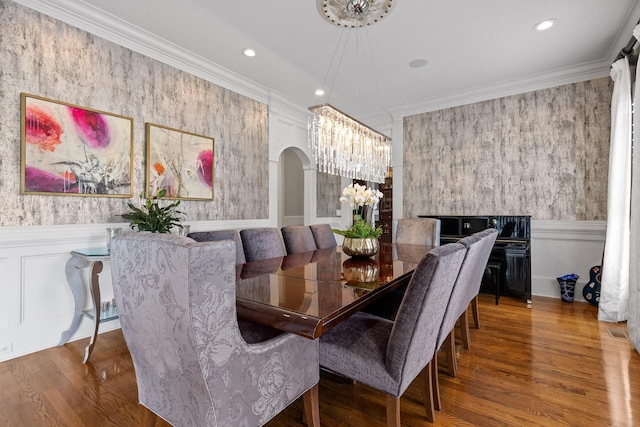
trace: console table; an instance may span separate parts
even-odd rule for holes
[[[83,363],[87,362],[93,349],[100,323],[112,320],[118,319],[117,308],[111,305],[108,310],[101,310],[101,302],[99,282],[99,276],[103,268],[103,261],[110,259],[109,250],[105,247],[92,249],[76,250],[71,252],[71,258],[67,261],[65,269],[67,280],[73,295],[74,303],[74,314],[69,328],[62,333],[58,346],[64,345],[77,330],[83,315],[93,320],[94,326],[90,341],[86,348]],[[93,308],[83,311],[83,307],[88,287]],[[86,271],[90,272],[90,284],[86,280]]]
[[[531,303],[531,231],[530,224],[531,216],[527,215],[513,216],[489,215],[468,216],[450,215],[420,215],[419,217],[438,218],[441,222],[441,244],[457,241],[461,238],[487,228],[496,228],[499,233],[490,256],[490,262],[500,270],[500,277],[495,282],[485,275],[481,289],[488,291],[496,291],[496,295],[502,294],[520,297],[524,298],[527,303]]]

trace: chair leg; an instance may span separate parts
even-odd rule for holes
[[[437,353],[433,359],[431,363],[431,375],[432,389],[434,409],[440,411],[441,409],[441,404],[439,386],[438,368]]]
[[[476,295],[474,299],[471,302],[472,310],[476,329],[480,329],[480,323],[478,309],[478,295]]]
[[[448,335],[443,344],[443,347],[445,351],[447,362],[447,372],[450,376],[455,377],[457,376],[457,363],[455,341],[455,335],[453,329]]]
[[[154,427],[158,418],[156,414],[143,405],[139,403],[139,427]]]
[[[312,427],[320,427],[319,406],[319,387],[317,383],[303,394],[303,407],[304,419],[307,426]]]
[[[459,319],[460,323],[461,331],[461,335],[463,346],[466,350],[470,348],[470,341],[469,322],[468,309],[466,309],[461,315]]]
[[[390,395],[387,395],[387,404],[386,408],[387,424],[388,427],[401,427],[400,420],[400,397],[394,397]]]
[[[437,369],[437,361],[435,361],[438,355],[434,355],[433,359],[425,367],[422,371],[421,375],[423,390],[423,397],[427,420],[433,423],[435,420],[435,407],[434,376],[433,368]],[[389,416],[389,403],[388,403],[387,410],[387,416]],[[435,377],[437,382],[437,372]],[[439,391],[438,393],[438,399],[439,397]]]

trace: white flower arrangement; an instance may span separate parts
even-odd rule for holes
[[[383,195],[383,193],[375,189],[367,187],[357,183],[351,184],[343,189],[342,196],[340,199],[341,202],[348,202],[351,208],[355,210],[358,208],[365,206],[369,206],[375,209]]]
[[[383,195],[383,193],[375,189],[367,187],[361,184],[355,183],[344,188],[340,200],[341,202],[348,203],[353,211],[354,223],[346,230],[333,230],[333,232],[347,237],[355,238],[380,237],[382,230],[381,226],[376,228],[373,222],[373,212]]]

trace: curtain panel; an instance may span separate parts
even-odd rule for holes
[[[640,255],[640,236],[638,226],[640,219],[640,156],[637,152],[632,158],[631,197],[630,234],[630,254],[629,287],[628,318],[627,326],[630,339],[637,352],[640,352],[640,269],[638,263],[638,258]],[[640,92],[637,86],[634,92],[634,103],[636,107],[640,107]],[[636,148],[640,146],[638,132],[633,135],[633,144]],[[633,32],[634,37],[640,41],[640,26],[636,26]],[[640,67],[636,67],[636,85],[640,78]],[[640,114],[634,113],[634,120],[637,124],[640,120]]]
[[[612,65],[611,74],[614,84],[611,110],[611,135],[608,186],[607,217],[607,226],[598,317],[599,321],[616,322],[627,320],[629,288],[630,224],[631,182],[632,113],[631,78],[628,58],[624,57]]]

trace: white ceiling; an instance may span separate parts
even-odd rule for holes
[[[114,33],[130,39],[147,40],[176,57],[196,55],[198,63],[220,66],[231,75],[240,75],[302,106],[307,106],[329,102],[344,111],[361,117],[383,109],[391,113],[424,111],[605,76],[613,59],[630,38],[632,30],[640,17],[640,0],[397,0],[393,11],[378,23],[357,32],[362,45],[358,52],[353,31],[338,73],[328,69],[343,30],[325,21],[319,14],[314,0],[15,0],[71,23],[92,22],[87,28],[96,33]],[[534,24],[546,18],[557,18],[557,24],[546,32],[533,31]],[[319,99],[314,93],[326,78],[330,81],[335,75],[335,83],[325,83],[327,94]],[[414,59],[427,59],[429,64],[422,68],[412,68],[407,64]],[[241,54],[246,47],[256,49],[257,56],[249,59]]]

